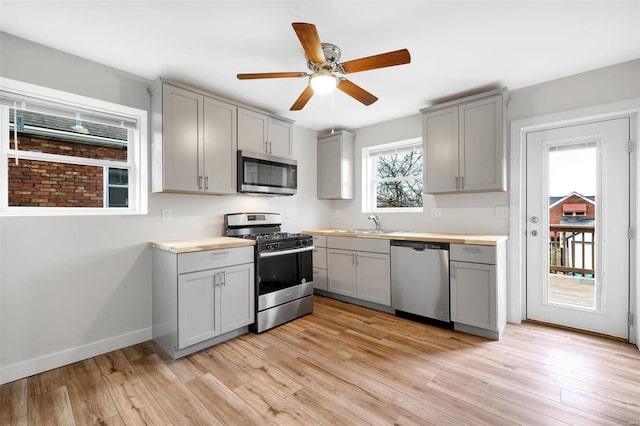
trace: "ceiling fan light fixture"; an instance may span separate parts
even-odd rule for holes
[[[337,79],[332,73],[328,72],[318,72],[310,76],[310,81],[309,83],[314,92],[314,93],[322,95],[330,93],[336,88],[337,84]]]

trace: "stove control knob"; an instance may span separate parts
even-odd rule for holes
[[[272,246],[272,244],[267,244],[265,245],[266,249],[270,250],[268,249],[272,249],[273,244]]]
[[[272,248],[274,249],[278,249],[279,248],[279,244],[278,243],[274,243]]]
[[[308,245],[309,241],[307,240],[302,240],[302,245],[304,246]]]

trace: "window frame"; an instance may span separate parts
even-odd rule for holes
[[[419,207],[377,207],[377,202],[376,183],[388,181],[407,181],[419,180],[423,181],[423,172],[412,177],[392,178],[387,178],[377,179],[377,169],[376,162],[371,160],[374,153],[397,149],[411,148],[419,145],[423,155],[423,171],[424,169],[424,151],[421,137],[415,138],[383,144],[374,145],[362,148],[362,212],[395,213],[420,213],[424,211],[424,198],[423,205]]]
[[[135,122],[135,128],[128,130],[127,161],[103,160],[11,149],[9,143],[10,134],[9,115],[10,106],[0,105],[0,216],[71,216],[94,215],[139,215],[148,213],[148,193],[147,116],[147,111],[127,106],[82,96],[6,78],[0,78],[0,90],[21,97],[25,97],[48,103],[58,104],[72,110],[88,111],[112,119],[121,117],[129,122]],[[102,207],[25,207],[8,205],[8,161],[17,157],[18,159],[33,160],[102,167],[107,174],[109,168],[129,169],[129,203],[128,207],[107,207],[106,200]],[[104,191],[108,193],[108,186],[104,186]]]

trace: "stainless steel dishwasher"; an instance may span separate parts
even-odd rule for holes
[[[427,318],[449,323],[450,319],[449,259],[449,243],[433,243],[427,242],[391,240],[391,267],[392,307],[397,313],[407,313]]]

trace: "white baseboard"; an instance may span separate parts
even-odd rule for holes
[[[65,350],[9,365],[0,367],[0,384],[7,383],[49,370],[87,359],[99,355],[149,340],[152,338],[152,333],[151,328],[145,328],[121,335]]]

